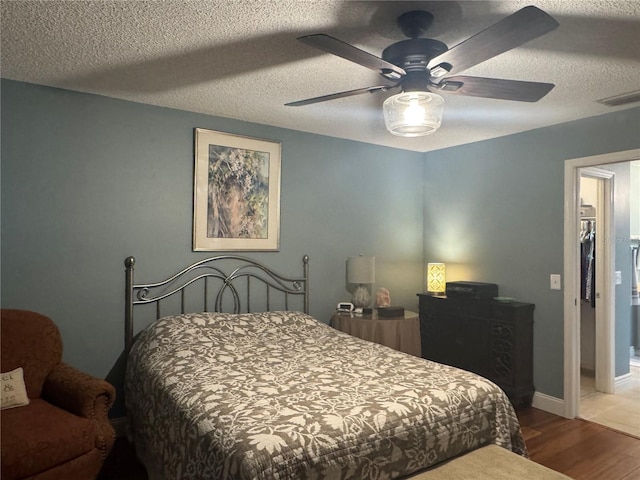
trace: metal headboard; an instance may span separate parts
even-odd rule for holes
[[[285,310],[289,308],[289,295],[303,296],[303,311],[309,314],[309,255],[303,255],[303,277],[285,276],[250,258],[233,255],[222,255],[201,260],[189,266],[167,279],[156,283],[134,284],[134,272],[135,258],[131,256],[125,259],[126,285],[125,310],[125,350],[127,355],[133,344],[134,305],[156,304],[156,318],[161,318],[160,307],[161,301],[179,293],[181,314],[185,312],[185,288],[197,282],[203,283],[204,312],[209,311],[209,298],[215,298],[213,311],[218,312],[222,311],[223,299],[231,297],[234,313],[251,312],[251,279],[266,287],[266,299],[265,311],[270,310],[271,289],[284,294]],[[240,279],[245,279],[246,303],[243,310],[239,286]],[[213,291],[214,295],[210,295],[210,285],[213,281],[219,288]]]

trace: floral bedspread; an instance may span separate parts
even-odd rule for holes
[[[137,453],[145,465],[151,480],[222,479],[383,479],[400,478],[486,444],[497,444],[522,455],[528,455],[517,419],[505,394],[490,381],[469,372],[422,359],[344,334],[300,312],[272,312],[256,314],[197,313],[158,319],[140,334],[128,358],[125,397]]]

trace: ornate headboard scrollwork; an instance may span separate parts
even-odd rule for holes
[[[156,319],[161,317],[160,305],[161,301],[180,293],[180,313],[186,313],[185,290],[192,284],[203,283],[203,311],[222,312],[224,305],[231,305],[230,312],[235,313],[270,310],[272,297],[279,292],[280,297],[284,299],[284,309],[289,310],[289,296],[302,296],[303,311],[309,314],[309,255],[303,255],[303,273],[301,277],[285,276],[254,260],[246,257],[233,255],[222,255],[201,260],[189,266],[167,279],[156,283],[134,284],[134,274],[135,258],[131,256],[125,259],[126,284],[125,303],[125,350],[128,354],[133,344],[134,305],[156,304]],[[252,281],[266,287],[266,293],[262,299],[262,309],[253,309],[251,301]],[[213,299],[213,310],[210,309],[210,299]],[[241,301],[246,297],[246,303]]]

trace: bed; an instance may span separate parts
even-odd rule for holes
[[[129,349],[125,381],[125,399],[136,453],[145,466],[150,480],[195,479],[378,479],[407,478],[427,468],[486,445],[495,444],[527,457],[527,452],[515,412],[505,394],[490,381],[469,372],[419,358],[344,334],[309,315],[308,256],[303,258],[303,275],[285,278],[262,264],[241,256],[223,256],[196,263],[167,280],[152,284],[134,284],[132,258],[127,259],[127,297],[125,342]],[[159,303],[175,295],[181,296],[178,313],[166,315],[157,307],[156,318],[133,339],[133,310],[139,306]],[[219,289],[204,286],[205,296],[213,297],[213,307],[187,312],[185,289],[199,282],[220,281]],[[285,299],[255,307],[256,292],[262,301],[276,293]],[[293,297],[301,301],[299,309],[292,305]],[[223,269],[221,262],[240,263]],[[228,313],[221,311],[227,295]]]

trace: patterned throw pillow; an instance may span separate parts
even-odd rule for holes
[[[26,390],[23,373],[23,368],[20,367],[12,371],[1,374],[0,389],[1,387],[1,407],[2,409],[28,405],[29,401]]]

